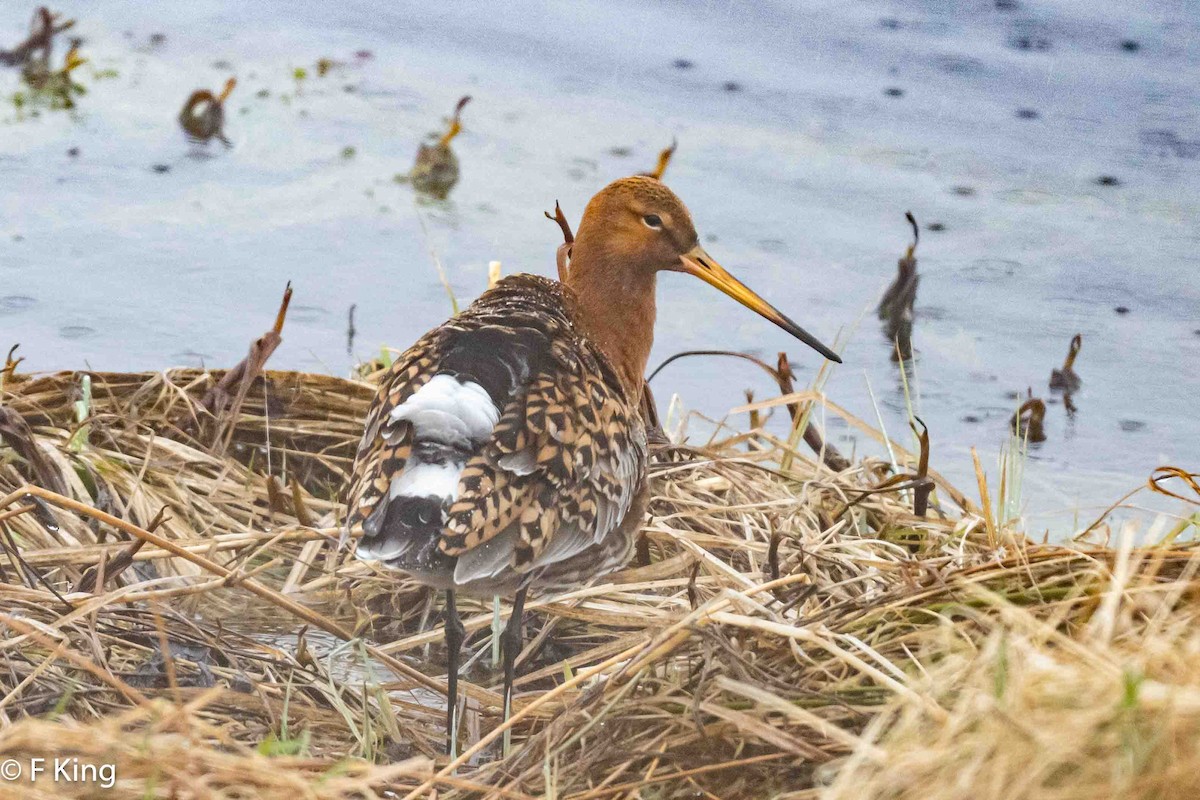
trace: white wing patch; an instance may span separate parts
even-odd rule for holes
[[[394,422],[406,420],[413,425],[414,439],[450,443],[463,440],[479,443],[489,437],[500,417],[500,412],[485,389],[473,381],[460,381],[455,376],[443,374],[433,377],[406,401],[391,412],[390,419]]]
[[[433,377],[406,401],[394,409],[390,416],[392,422],[406,421],[411,425],[414,442],[456,447],[450,453],[461,453],[464,445],[473,446],[490,437],[501,413],[482,386],[472,381],[461,381],[453,375],[443,374]],[[460,476],[466,464],[461,455],[439,460],[425,460],[419,452],[414,452],[403,470],[392,479],[389,491],[390,501],[402,497],[438,497],[448,504],[458,497]]]
[[[388,498],[393,499],[400,496],[420,497],[435,496],[444,498],[449,502],[457,498],[459,480],[464,464],[454,462],[426,464],[419,462],[409,464],[399,475],[393,478]]]

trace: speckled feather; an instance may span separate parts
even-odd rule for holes
[[[539,569],[535,561],[563,530],[586,535],[609,561],[625,559],[631,542],[610,541],[611,536],[631,537],[637,526],[622,524],[630,513],[643,513],[647,440],[636,397],[630,398],[605,356],[575,329],[570,312],[573,296],[562,284],[536,276],[518,274],[500,282],[459,315],[423,337],[397,360],[382,381],[357,454],[349,498],[348,529],[364,523],[386,503],[393,479],[402,472],[412,450],[409,422],[392,420],[392,413],[438,373],[469,377],[486,387],[501,414],[490,437],[469,456],[459,478],[457,498],[447,507],[437,546],[451,570],[455,559],[509,531],[508,571],[528,575],[534,582],[554,582],[553,565]],[[578,569],[578,560],[565,559],[561,570]]]

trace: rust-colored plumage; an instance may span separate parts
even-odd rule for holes
[[[629,395],[603,353],[578,330],[571,318],[575,300],[565,286],[541,277],[523,274],[503,279],[463,313],[426,335],[397,361],[380,387],[357,457],[348,524],[381,530],[391,485],[409,463],[415,442],[413,422],[392,419],[392,414],[437,375],[449,370],[488,389],[489,399],[506,395],[491,434],[464,458],[454,499],[443,504],[441,522],[425,546],[413,548],[391,566],[409,571],[429,584],[482,596],[514,591],[524,585],[570,585],[583,572],[620,567],[628,543],[609,542],[644,484],[645,443],[634,397]],[[539,558],[553,540],[575,537],[566,559]],[[483,545],[501,551],[480,565],[478,555]],[[469,557],[468,569],[458,569],[458,558]]]
[[[687,207],[655,178],[632,177],[612,183],[589,202],[574,241],[565,283],[525,274],[504,278],[460,314],[424,336],[397,360],[382,382],[357,455],[348,500],[347,534],[361,527],[358,554],[446,591],[450,691],[456,688],[457,650],[463,635],[453,600],[457,591],[484,596],[515,593],[514,610],[504,641],[506,699],[510,691],[524,595],[528,587],[574,587],[622,566],[630,556],[647,503],[647,430],[640,410],[646,365],[653,338],[657,273],[683,271],[707,281],[837,361],[831,351],[728,274],[701,248]]]

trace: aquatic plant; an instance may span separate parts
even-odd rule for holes
[[[885,291],[877,308],[878,317],[884,324],[884,336],[896,346],[895,360],[906,361],[912,358],[912,334],[915,298],[919,281],[915,251],[919,241],[919,228],[912,212],[906,212],[905,217],[912,227],[913,240],[897,263],[897,276]]]
[[[30,32],[26,39],[9,50],[0,49],[0,65],[25,67],[35,61],[40,61],[48,65],[55,37],[75,25],[75,19],[62,20],[60,14],[53,13],[43,5],[36,10],[31,21]]]
[[[442,134],[432,133],[429,141],[420,144],[414,165],[406,175],[396,177],[398,181],[411,183],[416,190],[437,199],[445,199],[459,179],[459,161],[450,146],[451,141],[458,136],[462,129],[460,116],[463,108],[471,100],[471,96],[462,96],[456,105],[446,131]]]
[[[220,139],[224,144],[229,145],[228,140],[224,138],[223,127],[225,117],[224,104],[237,85],[236,77],[229,77],[218,95],[206,89],[196,90],[189,96],[180,112],[178,119],[181,126],[193,141],[204,142],[216,137]]]
[[[88,61],[80,53],[80,44],[74,43],[66,55],[62,66],[56,70],[50,67],[48,49],[45,58],[33,59],[26,62],[22,69],[22,80],[28,89],[28,93],[18,92],[13,98],[13,103],[19,109],[27,105],[34,107],[44,106],[53,110],[62,109],[70,110],[76,107],[75,98],[85,95],[87,91],[86,87],[74,80],[73,73]]]
[[[1082,334],[1076,334],[1071,341],[1068,352],[1061,369],[1053,369],[1051,375],[1049,383],[1051,390],[1063,392],[1068,395],[1076,391],[1081,387],[1082,381],[1073,368],[1076,359],[1080,351],[1082,343]]]

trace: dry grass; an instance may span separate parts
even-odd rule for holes
[[[895,481],[888,463],[868,459],[838,474],[760,430],[658,454],[643,563],[566,596],[532,598],[508,758],[499,758],[498,679],[491,665],[491,607],[468,607],[467,752],[453,765],[443,759],[439,606],[422,588],[374,572],[337,551],[338,496],[371,394],[370,382],[276,372],[252,383],[237,414],[209,412],[201,402],[221,373],[180,370],[136,375],[89,374],[91,401],[78,410],[83,373],[6,380],[0,414],[0,759],[67,756],[116,766],[116,786],[0,783],[0,795],[138,798],[208,797],[899,798],[1168,798],[1200,795],[1200,635],[1195,528],[1181,522],[1160,546],[1037,545],[939,479],[928,519],[911,513],[915,479]],[[917,463],[896,447],[903,470]]]

